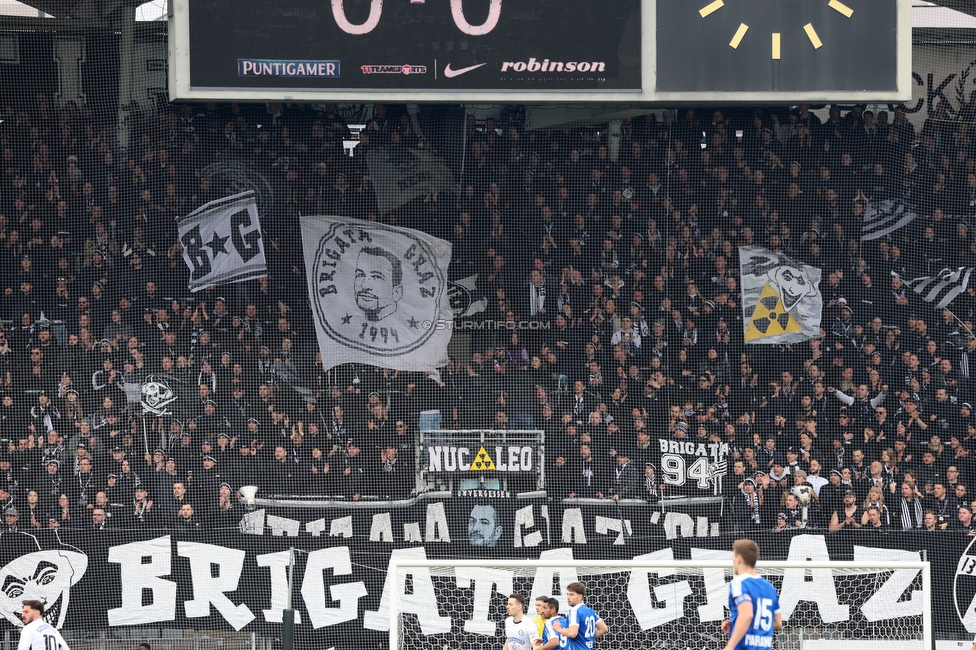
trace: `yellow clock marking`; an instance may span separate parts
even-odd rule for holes
[[[737,49],[742,40],[749,28],[745,23],[741,23],[729,44],[733,49]]]
[[[820,48],[824,45],[811,22],[802,27],[815,50]],[[699,9],[699,13],[703,19],[725,6],[724,0],[714,0]],[[829,7],[848,18],[852,17],[854,10],[839,0],[828,0]],[[729,44],[730,48],[737,49],[749,28],[745,23],[741,23]],[[772,59],[778,61],[781,57],[781,33],[772,33]]]
[[[715,0],[714,1],[703,7],[699,10],[699,12],[702,18],[707,16],[716,11],[724,6],[724,0]]]
[[[818,35],[814,27],[811,23],[807,23],[803,28],[807,35],[810,41],[813,45],[815,49],[819,49],[823,44]]]
[[[852,9],[838,0],[831,0],[828,2],[828,6],[848,18],[852,18],[851,17],[853,13],[853,9]]]

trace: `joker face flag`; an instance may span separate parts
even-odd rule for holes
[[[431,370],[446,363],[453,315],[448,294],[447,270],[451,257],[451,244],[419,231],[338,217],[319,216],[302,218],[303,245],[318,339],[325,369],[351,361],[402,370]]]
[[[742,303],[745,326],[744,338],[747,344],[775,344],[799,342],[820,337],[820,327],[822,312],[822,298],[819,288],[822,273],[819,269],[793,260],[787,256],[756,246],[739,247],[742,288]]]

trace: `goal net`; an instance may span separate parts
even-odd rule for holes
[[[561,602],[561,613],[567,612],[566,585],[578,580],[587,585],[586,602],[609,624],[609,634],[596,643],[598,648],[655,648],[677,650],[719,647],[724,641],[720,625],[727,616],[728,584],[733,575],[729,552],[710,552],[712,557],[689,561],[657,560],[647,557],[626,561],[574,561],[518,560],[498,561],[400,560],[391,563],[387,580],[398,580],[389,603],[391,649],[494,648],[501,642],[506,600],[511,593],[521,593],[528,602],[527,618],[535,618],[534,602],[537,596],[553,596]],[[876,563],[828,562],[761,562],[757,571],[772,582],[780,596],[785,628],[776,635],[776,649],[819,650],[868,650],[883,642],[885,650],[930,650],[932,637],[929,564],[920,560]]]

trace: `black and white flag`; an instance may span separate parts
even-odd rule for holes
[[[189,288],[191,292],[197,292],[211,285],[234,283],[250,280],[266,275],[267,270],[261,230],[254,194],[249,191],[213,201],[202,206],[180,221],[178,229],[183,248],[183,257],[190,270]]]
[[[891,199],[881,202],[871,202],[866,205],[863,219],[861,241],[869,241],[878,239],[900,229],[913,221],[918,216],[916,211],[903,203]]]
[[[452,244],[419,231],[341,217],[314,216],[301,219],[303,248],[316,331],[324,369],[347,363],[364,363],[398,370],[417,371],[432,370],[447,363],[447,347],[451,337],[454,313],[451,306],[448,273],[452,252]]]
[[[906,282],[923,300],[934,305],[938,309],[944,309],[958,296],[966,291],[974,271],[974,268],[960,267],[955,269],[946,268],[934,276],[923,276]]]
[[[456,192],[456,186],[453,173],[441,158],[429,152],[413,149],[403,146],[373,148],[367,152],[365,158],[376,195],[379,212],[385,213],[418,197],[437,192]]]

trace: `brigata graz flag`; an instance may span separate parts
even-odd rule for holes
[[[264,248],[254,193],[249,191],[213,201],[202,206],[179,222],[179,236],[183,246],[183,257],[190,270],[189,290],[195,292],[211,285],[241,282],[266,275],[267,271]]]
[[[452,253],[451,243],[419,231],[341,217],[313,216],[302,218],[302,237],[309,289],[324,369],[352,362],[410,371],[431,370],[446,363],[453,315],[448,293],[448,268]]]
[[[751,344],[775,344],[799,342],[819,337],[822,313],[822,297],[819,288],[822,273],[819,269],[796,261],[787,256],[756,246],[739,246],[745,342]]]

